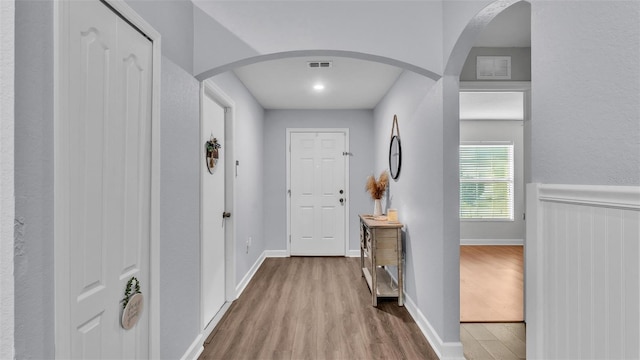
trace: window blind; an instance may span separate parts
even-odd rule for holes
[[[484,219],[513,220],[514,184],[513,157],[513,144],[466,144],[460,146],[460,219]]]

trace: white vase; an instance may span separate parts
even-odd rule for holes
[[[375,199],[374,202],[374,209],[373,216],[378,216],[382,215],[382,212],[381,199]]]

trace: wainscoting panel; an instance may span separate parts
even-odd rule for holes
[[[578,186],[529,184],[527,191],[527,238],[526,242],[527,282],[527,357],[549,359],[585,358],[640,359],[640,256],[640,187]]]

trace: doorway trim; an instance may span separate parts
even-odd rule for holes
[[[286,215],[287,219],[286,248],[286,256],[291,257],[291,198],[289,190],[291,185],[291,152],[289,151],[291,147],[291,133],[318,133],[322,132],[337,133],[341,133],[345,134],[345,152],[349,154],[350,150],[349,139],[350,139],[349,128],[286,128],[286,186],[287,192],[285,193],[286,199]],[[350,156],[345,156],[345,191],[346,195],[345,208],[345,212],[344,243],[345,257],[349,257],[349,242],[348,235],[350,232],[349,220],[350,206],[350,191],[349,187],[350,181],[349,175],[350,163]]]
[[[236,261],[235,248],[236,220],[235,222],[236,196],[235,192],[236,168],[234,143],[235,125],[235,112],[236,106],[234,100],[230,97],[216,84],[209,79],[202,82],[200,88],[200,129],[202,128],[203,118],[204,113],[203,108],[204,98],[208,97],[225,108],[225,149],[224,153],[225,159],[225,211],[230,212],[231,216],[225,225],[225,303],[208,325],[203,323],[202,314],[204,306],[202,297],[203,279],[202,273],[204,261],[201,250],[200,265],[200,329],[203,329],[201,338],[203,342],[211,333],[231,304],[237,297],[235,289],[235,265]],[[200,209],[200,248],[202,248],[203,231],[202,227],[203,221],[202,214],[202,195],[201,200]],[[204,152],[200,150],[200,164],[204,163]],[[200,179],[200,195],[203,191],[203,185]],[[200,140],[200,131],[198,135]]]
[[[149,358],[160,358],[160,166],[161,162],[160,139],[160,121],[161,35],[123,0],[99,0],[149,38],[152,44],[151,141],[150,237],[149,258]],[[70,353],[69,339],[61,335],[67,333],[56,329],[69,327],[70,308],[68,298],[69,280],[65,277],[68,273],[69,249],[66,232],[59,217],[54,218],[54,265],[55,333],[54,340],[56,356]],[[62,117],[66,112],[59,94],[67,93],[69,84],[62,77],[66,70],[66,66],[61,60],[61,46],[66,44],[65,33],[68,20],[68,0],[54,2],[53,11],[54,85],[54,153],[61,148],[60,140],[64,130],[61,126]],[[58,159],[54,156],[54,209],[67,209],[69,203],[60,195],[64,193],[61,186],[64,176],[59,170]]]

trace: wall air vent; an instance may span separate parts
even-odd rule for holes
[[[309,68],[331,68],[332,66],[332,61],[308,61],[307,64]]]
[[[477,65],[476,67],[478,80],[507,80],[511,79],[511,56],[477,56]]]

